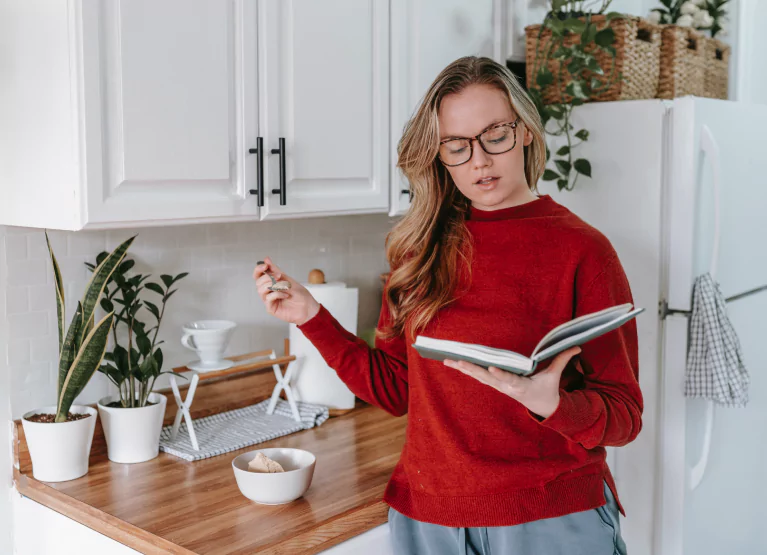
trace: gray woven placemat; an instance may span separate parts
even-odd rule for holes
[[[175,441],[170,440],[172,426],[167,426],[162,429],[160,439],[160,450],[189,461],[199,460],[219,455],[319,425],[329,418],[329,409],[324,406],[301,402],[297,402],[301,423],[294,420],[288,402],[280,399],[272,415],[265,414],[270,400],[250,406],[194,420],[194,428],[200,450],[193,450],[186,422],[182,422]]]

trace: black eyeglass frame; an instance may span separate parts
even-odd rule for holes
[[[437,157],[444,166],[449,167],[454,167],[462,165],[470,161],[473,156],[473,145],[475,140],[479,143],[482,149],[489,155],[499,155],[513,150],[516,146],[517,141],[516,130],[521,117],[517,117],[513,122],[505,122],[494,125],[473,137],[453,137],[440,141],[439,145],[458,140],[465,140],[469,141],[470,154],[466,161],[456,164],[448,164],[443,161],[438,151]],[[512,128],[514,137],[514,143],[510,148],[504,151],[495,153],[489,152],[480,138],[483,134],[502,126],[509,126]]]

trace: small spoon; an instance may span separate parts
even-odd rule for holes
[[[282,280],[280,281],[276,281],[272,274],[267,270],[265,272],[270,278],[272,282],[272,285],[268,287],[269,290],[274,291],[285,291],[291,288],[291,285],[289,281]],[[263,261],[258,261],[256,265],[260,265],[266,263]]]

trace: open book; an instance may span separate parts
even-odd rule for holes
[[[562,324],[549,331],[540,341],[530,357],[508,350],[461,342],[439,339],[418,335],[412,345],[422,357],[440,361],[447,359],[456,360],[464,360],[484,367],[493,366],[521,375],[532,374],[539,362],[554,356],[573,346],[580,345],[619,327],[645,310],[644,308],[632,309],[631,302],[612,307],[593,313],[584,315]]]

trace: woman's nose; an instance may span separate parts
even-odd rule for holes
[[[471,162],[475,168],[479,168],[487,166],[489,162],[489,155],[486,153],[477,139],[472,139],[476,144],[474,145]]]

